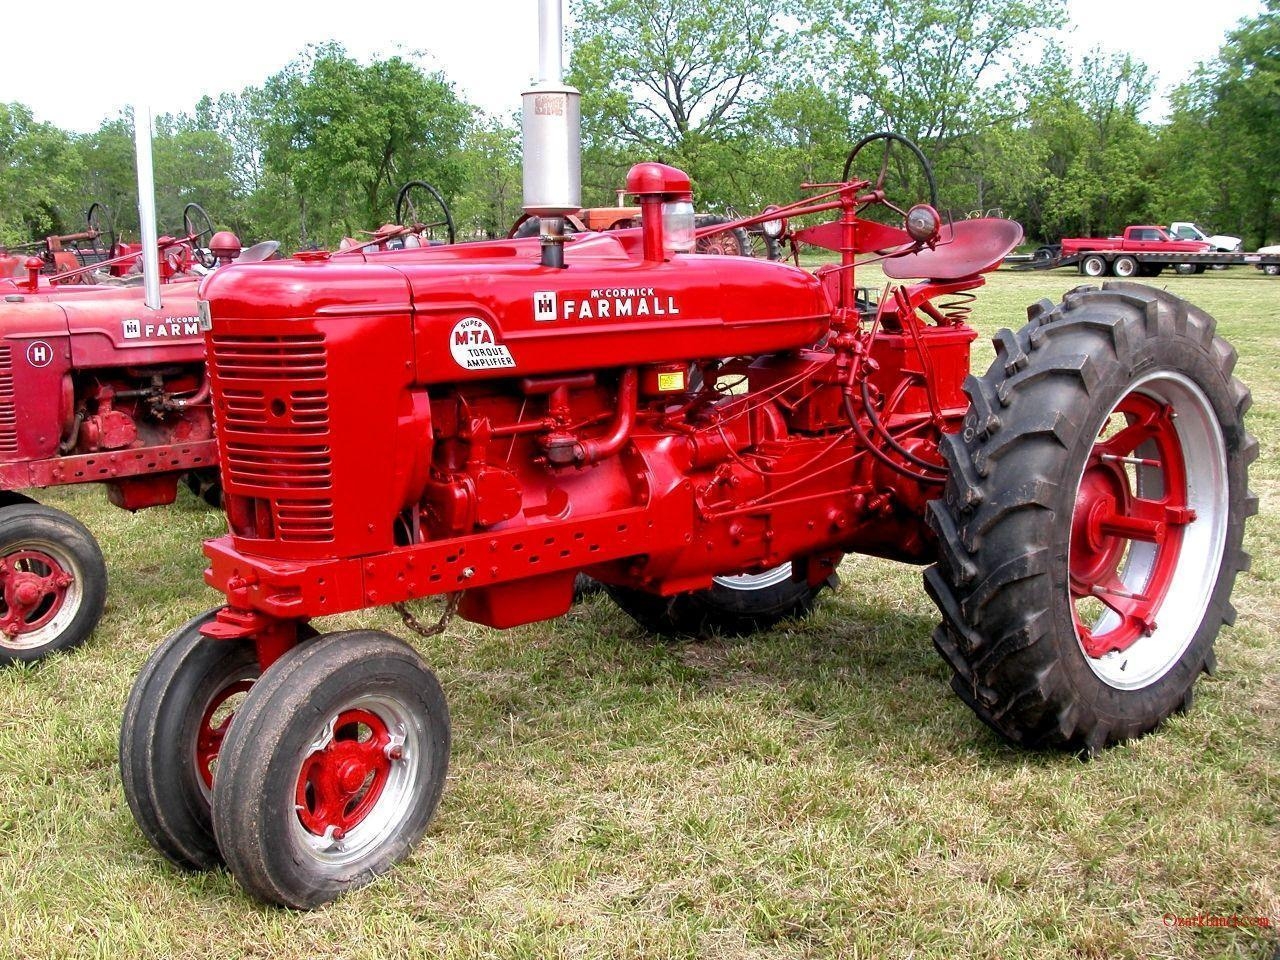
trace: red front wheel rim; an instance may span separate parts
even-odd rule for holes
[[[400,833],[403,823],[414,815],[420,780],[426,774],[429,743],[425,722],[413,706],[389,694],[370,694],[352,701],[331,714],[301,758],[291,802],[293,814],[290,820],[301,850],[321,864],[334,868],[351,865]]]
[[[41,646],[53,639],[64,630],[79,608],[80,590],[73,563],[51,544],[33,543],[16,545],[0,558],[0,645],[17,649]]]

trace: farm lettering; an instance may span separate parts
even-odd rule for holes
[[[201,335],[200,319],[198,316],[182,316],[163,319],[157,322],[143,322],[135,317],[121,320],[123,339],[140,339],[183,337],[192,337]]]
[[[587,297],[559,299],[554,292],[538,292],[534,294],[534,315],[536,320],[615,319],[646,317],[677,316],[681,313],[674,296],[659,294],[652,287],[606,288],[591,289]]]

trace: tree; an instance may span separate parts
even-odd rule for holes
[[[297,240],[329,239],[386,221],[399,184],[414,177],[431,181],[448,197],[460,187],[462,175],[459,154],[471,111],[441,74],[426,74],[401,56],[360,65],[337,43],[308,48],[302,57],[268,80],[265,87],[268,115],[264,132],[264,162],[266,169],[290,181],[299,199]]]
[[[504,237],[522,211],[522,176],[519,134],[517,130],[497,119],[491,118],[476,123],[468,132],[463,151],[463,160],[466,187],[458,196],[458,202],[452,210],[456,224],[468,224],[482,236],[488,239]]]
[[[1054,133],[1063,147],[1064,172],[1050,183],[1044,203],[1044,222],[1049,235],[1115,232],[1130,223],[1148,219],[1152,208],[1149,186],[1154,150],[1153,134],[1140,118],[1150,98],[1153,84],[1148,67],[1128,54],[1110,54],[1094,51],[1084,57],[1076,80],[1069,89],[1073,100],[1058,106]]]
[[[785,0],[757,0],[751,3],[716,0],[576,0],[570,82],[583,91],[584,153],[584,187],[602,201],[621,183],[620,169],[633,159],[658,159],[681,166],[692,176],[703,197],[717,192],[718,174],[733,166],[735,148],[744,145],[743,128],[752,126],[785,43],[781,17],[789,9]]]
[[[0,243],[13,243],[83,227],[86,204],[75,210],[78,165],[73,142],[69,135],[50,124],[36,121],[29,108],[17,102],[0,105]]]
[[[850,141],[875,130],[890,130],[916,140],[938,169],[943,205],[961,210],[986,205],[991,184],[984,168],[972,162],[992,130],[1008,129],[1025,116],[1037,76],[1032,40],[1064,22],[1063,0],[806,0],[804,18],[808,25],[799,35],[797,70],[803,69],[812,83],[840,103],[847,118]],[[914,179],[905,153],[897,161],[899,181]]]
[[[1265,12],[1246,20],[1229,35],[1216,60],[1199,68],[1191,81],[1174,91],[1172,118],[1161,137],[1161,181],[1158,188],[1164,205],[1177,208],[1181,217],[1203,218],[1218,229],[1238,230],[1253,246],[1263,245],[1280,231],[1280,213],[1274,200],[1280,188],[1280,152],[1276,148],[1275,130],[1280,129],[1280,0],[1267,0]]]

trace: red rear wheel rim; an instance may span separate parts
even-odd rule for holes
[[[1124,426],[1108,436],[1100,436],[1091,451],[1079,485],[1073,513],[1069,564],[1073,613],[1077,633],[1086,654],[1095,658],[1127,649],[1143,636],[1150,636],[1157,627],[1157,616],[1180,560],[1184,527],[1196,517],[1188,505],[1186,468],[1173,405],[1132,391],[1117,404],[1110,422],[1123,417]],[[1125,583],[1122,568],[1130,542],[1153,543],[1156,553],[1145,584]],[[1089,623],[1081,608],[1084,600],[1100,601],[1116,615],[1105,619],[1105,627]],[[1159,490],[1158,495],[1140,496],[1133,478],[1142,469],[1145,488]]]

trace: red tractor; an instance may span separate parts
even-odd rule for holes
[[[0,247],[0,279],[25,277],[28,270],[27,260],[32,254],[42,259],[41,272],[48,274],[66,274],[69,283],[91,283],[87,273],[76,268],[95,265],[114,256],[116,243],[109,213],[103,204],[93,202],[87,211],[85,230],[74,233],[48,236],[42,239],[20,244]]]
[[[1250,393],[1231,373],[1235,356],[1206,313],[1166,292],[1124,282],[1031,305],[1025,327],[996,335],[997,360],[983,376],[969,375],[970,301],[1023,233],[1012,221],[979,218],[943,227],[932,204],[902,209],[866,178],[811,186],[812,198],[739,222],[741,228],[828,213],[835,219],[785,237],[838,252],[840,261],[811,273],[785,263],[697,254],[689,178],[667,165],[634,166],[626,186],[642,210],[638,229],[567,236],[553,224],[538,238],[386,252],[377,256],[310,254],[292,261],[219,270],[201,286],[228,534],[206,542],[207,580],[226,601],[176,630],[158,647],[134,684],[122,725],[120,762],[127,800],[143,833],[173,863],[195,870],[225,862],[247,890],[267,902],[311,908],[389,869],[422,835],[444,790],[451,727],[440,683],[409,644],[371,629],[317,634],[315,618],[438,596],[449,613],[500,629],[561,615],[571,606],[575,574],[589,572],[636,621],[659,633],[757,630],[808,609],[850,551],[925,565],[924,584],[942,614],[933,641],[954,671],[953,687],[985,723],[1016,744],[1091,752],[1147,732],[1187,704],[1230,608],[1246,517],[1257,509],[1245,473],[1258,448],[1242,422]],[[526,120],[571,116],[566,90],[552,82],[526,97]],[[875,303],[857,295],[855,266],[875,259],[893,283]],[[554,219],[555,205],[525,202],[531,212]],[[875,208],[894,210],[896,225],[871,220]]]
[[[221,502],[196,282],[220,263],[258,263],[275,255],[279,243],[267,240],[242,251],[233,233],[216,233],[207,212],[193,203],[183,210],[184,237],[159,237],[159,277],[165,287],[160,308],[146,307],[140,267],[142,244],[113,244],[115,257],[88,259],[52,276],[44,276],[45,258],[25,260],[26,279],[0,280],[0,476],[0,664],[37,659],[84,642],[102,616],[108,578],[102,555],[89,530],[66,513],[38,504],[21,490],[85,482],[105,483],[112,504],[131,510],[172,503],[180,479],[213,505]],[[386,225],[351,248],[368,253],[431,243],[438,227],[453,241],[452,215],[436,190],[422,181],[411,181],[397,195],[396,218],[404,226]]]
[[[239,242],[232,234],[213,234],[210,251],[199,242],[212,226],[195,228],[182,239],[166,237],[159,241],[163,295],[157,308],[146,306],[143,287],[107,274],[86,285],[78,282],[85,274],[129,268],[141,251],[133,244],[113,258],[88,262],[49,277],[42,274],[43,258],[28,258],[26,278],[0,281],[0,544],[0,664],[34,660],[85,641],[101,617],[108,581],[101,552],[87,528],[66,513],[41,505],[20,490],[96,481],[107,485],[110,502],[130,510],[173,502],[179,478],[215,476],[216,451],[196,294],[197,260],[228,262],[240,254]]]

